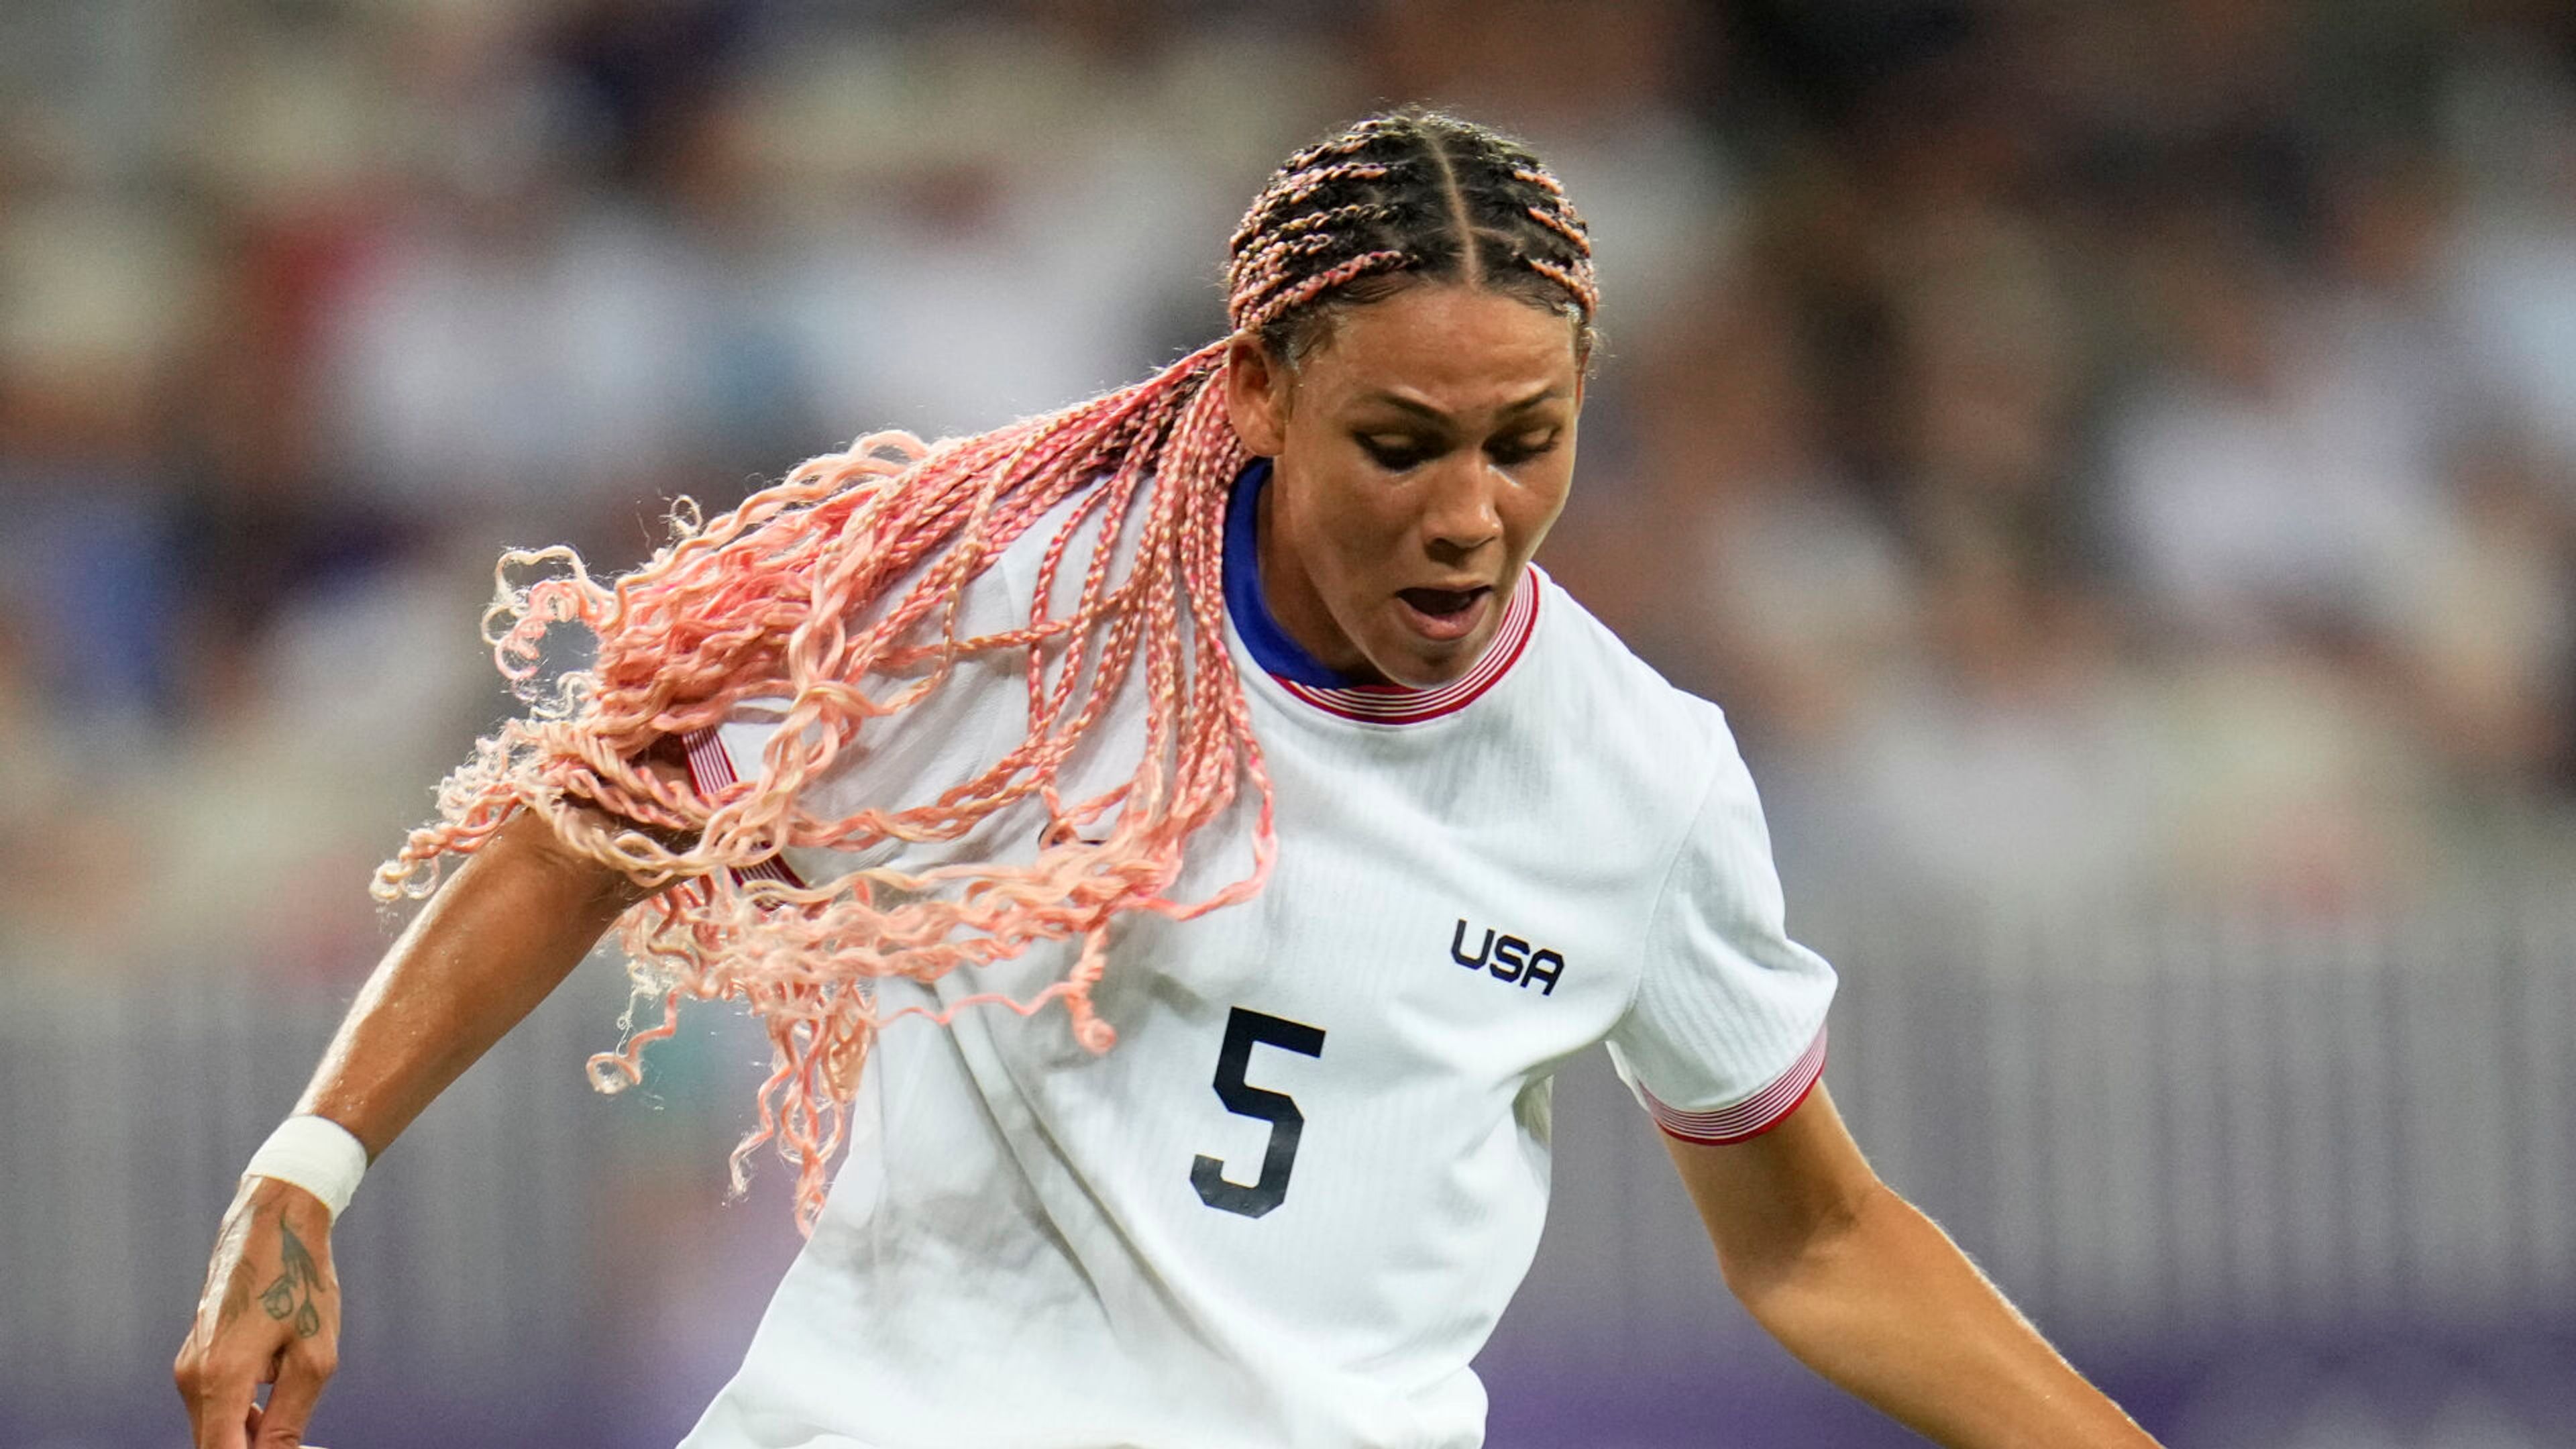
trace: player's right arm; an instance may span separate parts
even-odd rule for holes
[[[639,893],[621,874],[565,847],[541,818],[523,813],[503,826],[429,901],[368,976],[295,1110],[324,1117],[352,1132],[372,1161],[453,1081],[560,983]],[[329,1251],[330,1214],[323,1203],[300,1187],[264,1177],[248,1177],[224,1217],[195,1316],[174,1370],[191,1418],[196,1449],[297,1446],[324,1381],[335,1369],[341,1298]],[[255,1387],[275,1383],[266,1410],[253,1406]]]

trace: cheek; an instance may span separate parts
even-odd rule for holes
[[[1501,509],[1507,528],[1522,549],[1534,549],[1537,541],[1552,525],[1563,509],[1570,494],[1571,464],[1546,474],[1528,478],[1525,486],[1508,495]]]
[[[1316,471],[1303,501],[1301,533],[1346,572],[1369,567],[1371,562],[1393,552],[1406,533],[1410,522],[1401,492],[1387,487],[1385,481],[1355,463]]]
[[[1292,534],[1292,548],[1313,584],[1329,599],[1337,599],[1372,585],[1387,549],[1385,523],[1374,515],[1372,494],[1341,470],[1313,469],[1300,478],[1296,493],[1281,500],[1284,507],[1277,517],[1286,522]]]

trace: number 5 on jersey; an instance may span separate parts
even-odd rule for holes
[[[1226,1179],[1224,1162],[1201,1153],[1194,1158],[1190,1182],[1208,1206],[1254,1219],[1266,1215],[1284,1201],[1305,1118],[1289,1095],[1249,1085],[1245,1076],[1255,1044],[1265,1044],[1319,1059],[1326,1035],[1323,1029],[1238,1007],[1231,1009],[1212,1086],[1229,1112],[1270,1123],[1271,1131],[1258,1180],[1249,1187]]]

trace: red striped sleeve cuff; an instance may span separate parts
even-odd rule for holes
[[[1820,1080],[1827,1056],[1827,1033],[1821,1027],[1811,1045],[1782,1075],[1756,1093],[1732,1105],[1710,1111],[1688,1112],[1673,1108],[1640,1086],[1638,1091],[1657,1127],[1674,1138],[1702,1145],[1725,1145],[1744,1141],[1770,1130],[1794,1111]]]
[[[738,782],[734,765],[715,728],[710,727],[685,736],[682,742],[694,786],[703,798]],[[780,855],[768,859],[732,872],[737,884],[757,880],[766,880],[801,889],[805,883]]]

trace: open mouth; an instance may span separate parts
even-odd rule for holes
[[[1415,629],[1436,640],[1453,640],[1464,636],[1474,628],[1493,592],[1489,585],[1465,589],[1411,588],[1399,591],[1397,597],[1411,615]]]
[[[1490,587],[1482,586],[1470,589],[1458,590],[1413,588],[1400,591],[1400,596],[1417,611],[1432,617],[1446,617],[1465,613],[1476,603],[1491,592]]]

